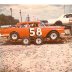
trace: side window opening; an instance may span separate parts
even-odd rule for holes
[[[30,27],[38,27],[38,24],[37,23],[33,23],[28,25],[30,25]]]
[[[72,14],[69,14],[69,18],[72,18]]]
[[[71,18],[72,16],[72,14],[68,14],[63,17],[67,18]]]
[[[21,23],[20,28],[24,28],[27,27],[27,24],[22,24]]]
[[[68,18],[68,15],[64,15],[64,18]]]
[[[34,23],[34,27],[38,27],[38,24],[36,23]]]

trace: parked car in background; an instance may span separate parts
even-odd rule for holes
[[[69,14],[64,14],[58,18],[54,19],[52,19],[48,20],[48,24],[51,25],[56,25],[60,26],[65,25],[70,25],[71,24],[72,26],[72,13],[67,13]]]

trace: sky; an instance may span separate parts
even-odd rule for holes
[[[36,19],[41,20],[46,20],[56,18],[62,15],[63,14],[65,13],[63,12],[67,13],[68,12],[72,12],[72,10],[69,9],[72,8],[72,7],[69,7],[72,5],[64,5],[66,6],[62,5],[59,5],[55,4],[57,5],[53,5],[41,4],[42,5],[38,4],[39,5],[35,4],[37,5],[33,4],[28,5],[26,4],[0,4],[0,14],[11,15],[10,7],[11,9],[12,7],[12,16],[15,18],[20,20],[20,11],[21,9],[22,21],[25,21],[28,14],[29,14],[29,15],[32,21],[33,20],[38,20]],[[64,11],[64,9],[65,9],[65,10]]]

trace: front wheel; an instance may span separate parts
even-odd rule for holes
[[[51,31],[49,34],[50,41],[51,40],[57,40],[59,37],[59,33],[55,31]]]
[[[35,42],[37,45],[41,45],[43,43],[43,39],[40,37],[39,37],[35,39]]]

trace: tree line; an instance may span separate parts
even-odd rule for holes
[[[7,16],[3,14],[0,14],[0,25],[14,25],[19,22],[19,20],[14,18],[15,17],[10,16]]]

